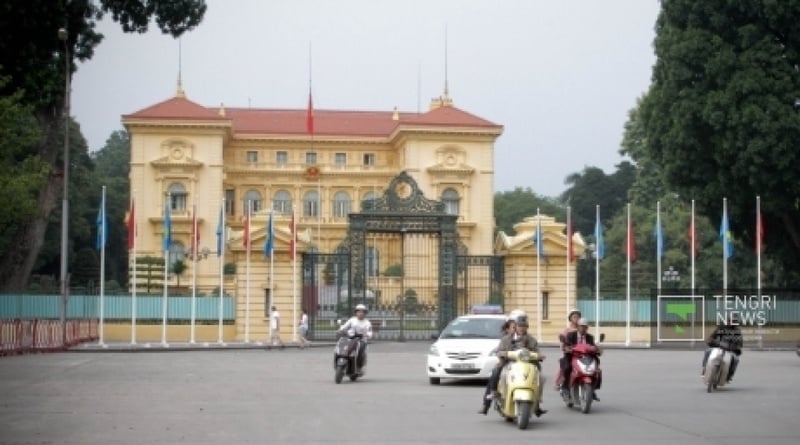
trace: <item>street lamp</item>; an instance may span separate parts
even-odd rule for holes
[[[68,197],[69,177],[69,123],[70,101],[70,62],[68,38],[68,31],[64,28],[59,28],[58,33],[58,39],[64,42],[65,69],[64,123],[64,142],[63,165],[63,190],[62,207],[60,275],[61,307],[60,313],[61,333],[61,343],[62,347],[66,347],[66,318],[68,298],[69,280],[67,267],[68,245],[69,207]]]
[[[671,287],[676,287],[680,280],[680,275],[678,271],[673,268],[673,266],[669,266],[668,270],[663,271],[662,276],[662,281],[669,283],[676,283]]]

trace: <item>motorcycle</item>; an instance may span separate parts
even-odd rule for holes
[[[527,429],[531,414],[537,410],[540,398],[539,393],[542,386],[539,370],[535,363],[539,361],[539,355],[527,349],[521,349],[514,351],[509,351],[507,357],[509,361],[502,370],[498,384],[498,395],[494,399],[495,408],[504,419],[509,422],[515,422],[520,429]]]
[[[571,356],[572,370],[570,375],[565,377],[567,380],[567,386],[561,390],[561,396],[567,407],[571,408],[576,405],[579,406],[582,413],[588,414],[591,408],[594,390],[600,377],[599,360],[598,347],[587,344],[578,344],[571,347]],[[605,335],[601,333],[600,335],[599,342],[603,342]]]
[[[714,390],[725,385],[728,381],[728,377],[731,365],[734,358],[734,353],[729,351],[728,345],[723,341],[720,345],[712,347],[710,350],[703,376],[703,380],[707,388],[707,392],[710,393]]]
[[[338,340],[334,350],[334,358],[335,380],[337,384],[341,383],[346,374],[352,382],[356,380],[364,375],[361,369],[366,363],[366,351],[363,355],[363,363],[357,363],[361,352],[366,346],[362,335],[349,336],[341,334],[337,334]],[[351,347],[353,341],[356,344]]]

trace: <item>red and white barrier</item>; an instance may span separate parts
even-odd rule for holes
[[[0,356],[20,354],[34,352],[41,352],[62,351],[81,342],[93,341],[98,338],[98,321],[94,319],[68,320],[66,324],[66,337],[62,345],[62,327],[60,322],[56,320],[40,320],[0,319]]]

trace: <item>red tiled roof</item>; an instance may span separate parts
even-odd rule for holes
[[[124,118],[161,119],[220,120],[228,120],[228,118],[221,116],[217,112],[189,100],[184,97],[174,97],[122,117]]]
[[[480,128],[497,130],[503,127],[452,106],[443,106],[424,113],[398,113],[398,120],[393,119],[393,111],[370,111],[314,110],[314,134],[332,136],[368,136],[381,137],[390,136],[399,125],[418,126]],[[183,98],[175,97],[125,116],[123,118],[167,119],[230,120],[233,124],[233,133],[301,135],[307,134],[306,127],[307,109],[277,109],[225,108],[225,117],[218,115],[218,108],[207,108]]]

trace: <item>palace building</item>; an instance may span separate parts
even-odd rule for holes
[[[136,204],[137,267],[131,269],[139,293],[158,294],[162,283],[170,295],[187,295],[193,288],[200,299],[224,295],[233,301],[235,314],[226,329],[226,341],[268,341],[270,306],[275,305],[282,314],[281,333],[284,340],[293,340],[300,309],[310,312],[312,337],[323,338],[339,317],[348,316],[355,302],[365,302],[387,339],[430,335],[455,316],[469,311],[474,305],[503,303],[527,310],[534,320],[567,311],[575,266],[566,260],[564,226],[547,217],[542,221],[545,258],[536,258],[531,235],[533,220],[518,224],[516,235],[496,234],[493,211],[494,183],[494,145],[504,127],[456,107],[447,93],[432,100],[426,112],[327,110],[309,109],[280,109],[209,107],[191,101],[179,86],[176,96],[121,117],[131,139],[130,188]],[[163,257],[170,270],[165,283],[152,264]],[[198,251],[191,251],[192,225],[197,218]],[[169,252],[163,252],[165,224],[172,228]],[[584,245],[578,234],[575,239],[581,251]],[[555,333],[563,324],[550,326]],[[215,336],[200,333],[208,341]],[[535,292],[546,297],[539,302]]]

